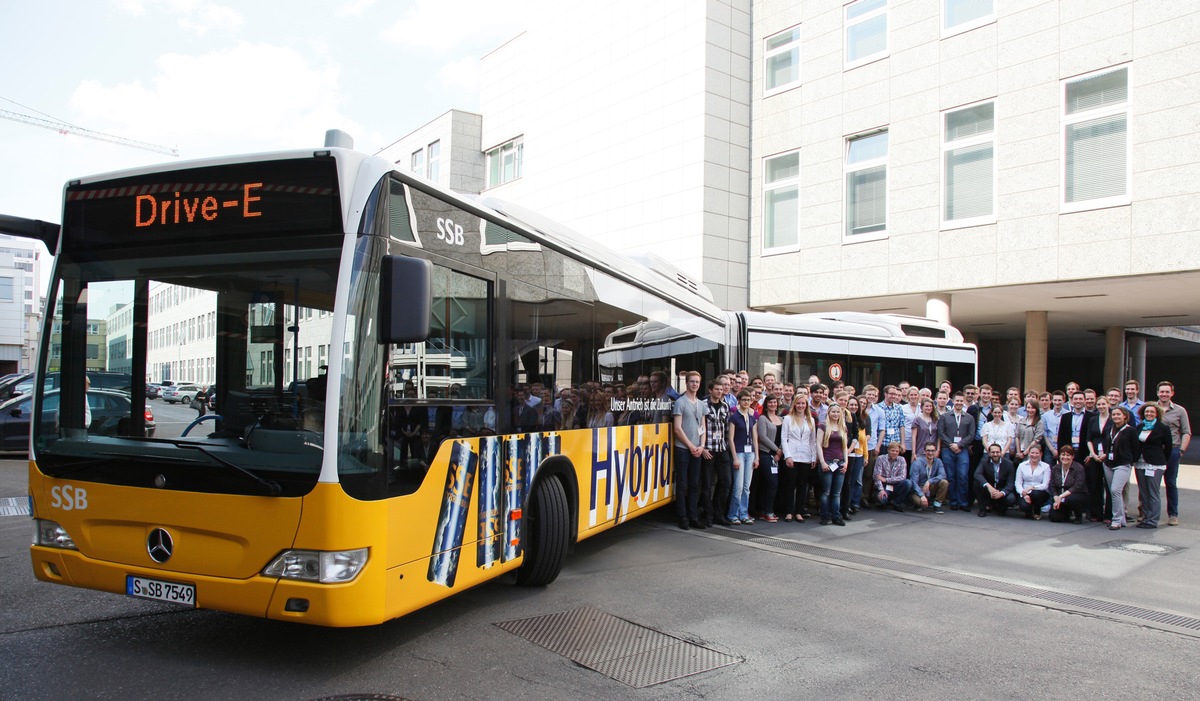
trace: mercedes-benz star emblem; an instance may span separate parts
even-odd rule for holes
[[[165,530],[161,528],[155,528],[149,535],[147,541],[147,548],[150,558],[157,563],[161,564],[166,562],[172,556],[173,550],[173,541],[169,533]]]

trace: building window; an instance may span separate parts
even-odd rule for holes
[[[942,15],[943,20],[942,29],[943,37],[963,32],[991,23],[995,21],[994,0],[943,0]]]
[[[888,53],[887,13],[889,0],[857,0],[846,5],[844,9],[845,43],[845,68],[849,69],[885,57]]]
[[[887,178],[888,132],[884,130],[847,139],[845,167],[846,175],[846,235],[848,239],[874,233],[870,238],[880,238],[887,235]]]
[[[796,27],[767,38],[765,42],[764,68],[765,78],[765,94],[768,95],[783,91],[799,84],[801,80],[800,69],[800,28]]]
[[[799,245],[799,151],[792,152],[764,159],[763,186],[763,251],[783,249],[793,250]]]
[[[990,101],[946,112],[943,121],[942,172],[943,194],[943,228],[977,225],[995,222],[994,103]]]
[[[410,170],[415,174],[422,177],[425,177],[424,154],[424,149],[419,149],[411,154]]]
[[[1071,211],[1124,204],[1131,202],[1131,179],[1128,128],[1129,112],[1128,65],[1063,81],[1064,99],[1063,126],[1063,211]]]
[[[493,187],[522,177],[523,161],[523,138],[518,138],[501,145],[486,152],[488,175],[487,187]]]
[[[440,173],[440,140],[430,143],[427,149],[427,161],[428,165],[427,176],[430,181],[438,181]]]
[[[12,277],[0,277],[0,301],[13,301],[14,289],[14,281]]]

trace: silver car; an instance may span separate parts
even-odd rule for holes
[[[162,388],[161,397],[165,402],[172,404],[178,403],[189,404],[197,394],[202,392],[203,388],[194,384],[180,384]]]

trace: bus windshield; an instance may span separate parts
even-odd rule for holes
[[[164,231],[134,232],[139,220],[148,218],[149,203],[130,201],[127,213],[115,197],[97,202],[73,200],[69,187],[63,241],[51,287],[50,315],[42,351],[42,374],[31,424],[33,456],[46,475],[117,484],[203,492],[269,495],[305,495],[318,480],[324,447],[325,374],[332,350],[343,346],[332,341],[333,313],[342,231],[336,212],[336,189],[323,189],[318,203],[299,203],[328,214],[314,222],[311,211],[297,228],[271,216],[270,173],[207,173],[192,178],[234,182],[233,190],[252,177],[261,189],[252,205],[266,226],[251,228],[242,216],[228,226],[209,227],[205,236],[192,237],[190,231],[170,230],[175,216],[160,215]],[[171,173],[173,187],[190,176],[186,171]],[[107,184],[100,192],[138,191]],[[111,245],[98,248],[98,229]]]

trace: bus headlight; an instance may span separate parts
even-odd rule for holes
[[[62,526],[56,522],[44,519],[34,519],[35,524],[34,539],[35,545],[65,549],[78,550],[72,538]]]
[[[283,552],[271,561],[263,571],[264,576],[326,583],[335,583],[352,581],[361,571],[368,561],[368,548],[352,550],[336,551],[289,550]]]

